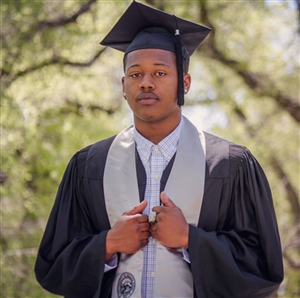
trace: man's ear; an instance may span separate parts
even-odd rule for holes
[[[191,78],[190,74],[185,74],[183,79],[184,83],[184,90],[186,90],[185,94],[186,93],[189,91],[191,84]]]
[[[126,94],[124,86],[124,82],[125,78],[123,76],[121,80],[122,84],[122,88],[123,96],[126,100]]]

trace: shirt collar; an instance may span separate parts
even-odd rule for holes
[[[182,124],[182,120],[181,120],[178,126],[172,132],[156,145],[141,135],[136,129],[135,127],[134,132],[134,139],[136,143],[137,149],[143,162],[147,162],[149,159],[153,150],[157,150],[156,147],[161,152],[165,159],[169,161],[175,153],[177,149]]]

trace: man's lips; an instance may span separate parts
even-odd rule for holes
[[[155,94],[151,93],[142,93],[137,97],[139,98],[137,98],[140,103],[145,104],[152,104],[156,103],[159,99],[158,98]]]

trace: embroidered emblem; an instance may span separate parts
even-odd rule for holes
[[[134,292],[136,285],[135,279],[133,275],[130,273],[126,272],[120,275],[117,286],[117,293],[119,298],[129,298]]]

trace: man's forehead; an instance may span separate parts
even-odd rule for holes
[[[158,49],[139,49],[126,54],[126,63],[128,68],[135,66],[133,65],[140,66],[143,64],[161,65],[165,65],[167,67],[172,68],[172,67],[176,68],[176,58],[175,53],[174,53],[170,51]]]

